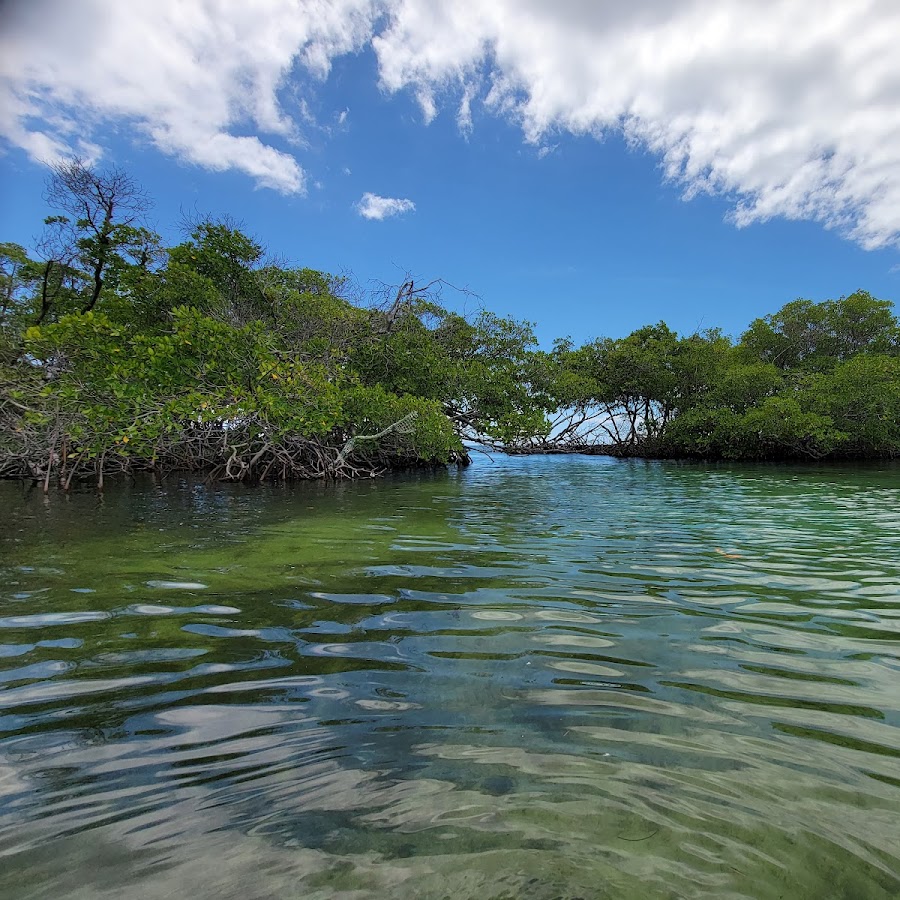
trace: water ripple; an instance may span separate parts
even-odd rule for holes
[[[247,489],[185,484],[112,487],[101,505],[88,493],[48,502],[0,483],[9,517],[0,527],[0,892],[5,897],[159,897],[189,892],[199,897],[597,898],[890,898],[900,892],[900,492],[900,468],[703,466],[585,458],[525,458],[480,464],[465,472],[356,484]]]

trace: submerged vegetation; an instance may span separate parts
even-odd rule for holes
[[[900,326],[890,303],[861,292],[822,304],[800,299],[754,322],[737,343],[716,330],[680,337],[663,323],[642,328],[621,339],[601,338],[579,347],[566,339],[540,351],[530,325],[490,314],[462,315],[441,303],[441,281],[421,286],[411,279],[378,301],[360,296],[350,280],[269,258],[261,245],[231,221],[201,218],[186,225],[184,242],[168,249],[143,220],[149,201],[122,171],[98,171],[76,160],[53,169],[45,199],[60,213],[45,220],[45,234],[32,253],[13,243],[0,245],[0,474],[69,486],[73,479],[134,471],[195,471],[230,480],[371,475],[393,468],[466,462],[472,442],[509,452],[587,451],[619,454],[747,459],[893,456],[900,453]]]

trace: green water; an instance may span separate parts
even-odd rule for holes
[[[252,489],[179,482],[113,485],[101,501],[91,492],[45,497],[14,483],[0,483],[0,894],[5,898],[570,898],[888,898],[900,895],[900,467],[818,468],[711,466],[554,457],[479,461],[467,471],[360,483]]]

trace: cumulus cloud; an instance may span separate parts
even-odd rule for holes
[[[715,4],[677,0],[639,0],[633,3],[598,3],[593,0],[458,0],[450,5],[424,0],[401,0],[384,30],[373,38],[384,87],[427,97],[422,112],[430,120],[439,91],[460,90],[468,110],[467,87],[487,81],[481,99],[488,109],[519,121],[528,141],[541,145],[556,131],[598,135],[619,131],[631,142],[659,154],[666,177],[685,186],[687,197],[706,192],[734,199],[732,219],[740,226],[775,217],[815,220],[839,229],[869,249],[897,242],[900,235],[900,66],[895,37],[900,33],[900,5],[894,0],[821,0],[813,5],[792,0],[719,0]]]
[[[357,212],[363,217],[372,220],[380,220],[416,210],[415,203],[408,199],[383,197],[367,191],[356,205]]]
[[[287,77],[325,78],[333,57],[356,49],[369,37],[373,11],[373,0],[260,0],[238,3],[222,0],[188,4],[177,0],[83,0],[79,3],[45,0],[13,0],[3,6],[0,33],[0,134],[35,158],[50,161],[80,149],[77,145],[102,124],[125,122],[137,128],[163,152],[215,171],[238,170],[252,177],[260,185],[291,194],[304,191],[305,174],[292,154],[271,144],[274,137],[289,145],[299,140],[296,123],[278,100]],[[302,98],[293,114],[302,119]]]
[[[297,142],[300,108],[288,108],[283,87],[326,77],[334,58],[371,44],[377,56],[381,87],[388,92],[407,91],[418,100],[426,123],[449,106],[465,135],[473,131],[474,111],[513,119],[537,148],[550,146],[561,132],[601,137],[614,132],[659,156],[664,177],[683,186],[687,198],[703,193],[727,197],[738,227],[775,217],[818,221],[869,248],[900,243],[900,65],[895,45],[900,29],[900,5],[894,0],[819,0],[814,4],[785,0],[717,0],[635,0],[629,4],[581,0],[456,0],[450,4],[421,0],[221,0],[187,4],[178,0],[84,1],[13,0],[0,35],[0,134],[36,157],[51,157],[95,136],[94,125],[106,121],[132,122],[165,152],[212,169],[239,169],[267,186],[288,192],[303,190],[304,172],[283,145]]]

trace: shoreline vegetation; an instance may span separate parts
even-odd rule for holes
[[[188,472],[231,481],[372,476],[396,469],[469,463],[469,445],[507,453],[602,453],[607,455],[721,460],[867,459],[900,457],[900,325],[891,303],[862,292],[819,303],[799,299],[750,324],[738,341],[712,329],[681,337],[662,322],[640,328],[623,338],[600,338],[578,346],[565,337],[541,351],[530,324],[485,312],[467,290],[453,299],[476,312],[463,315],[445,306],[444,295],[458,290],[440,280],[365,293],[350,280],[273,258],[233,220],[198,216],[182,223],[183,241],[170,248],[145,224],[150,201],[127,173],[72,161],[53,166],[44,198],[57,213],[45,220],[43,235],[31,251],[12,243],[0,243],[0,477],[32,479],[48,490],[122,473]]]

